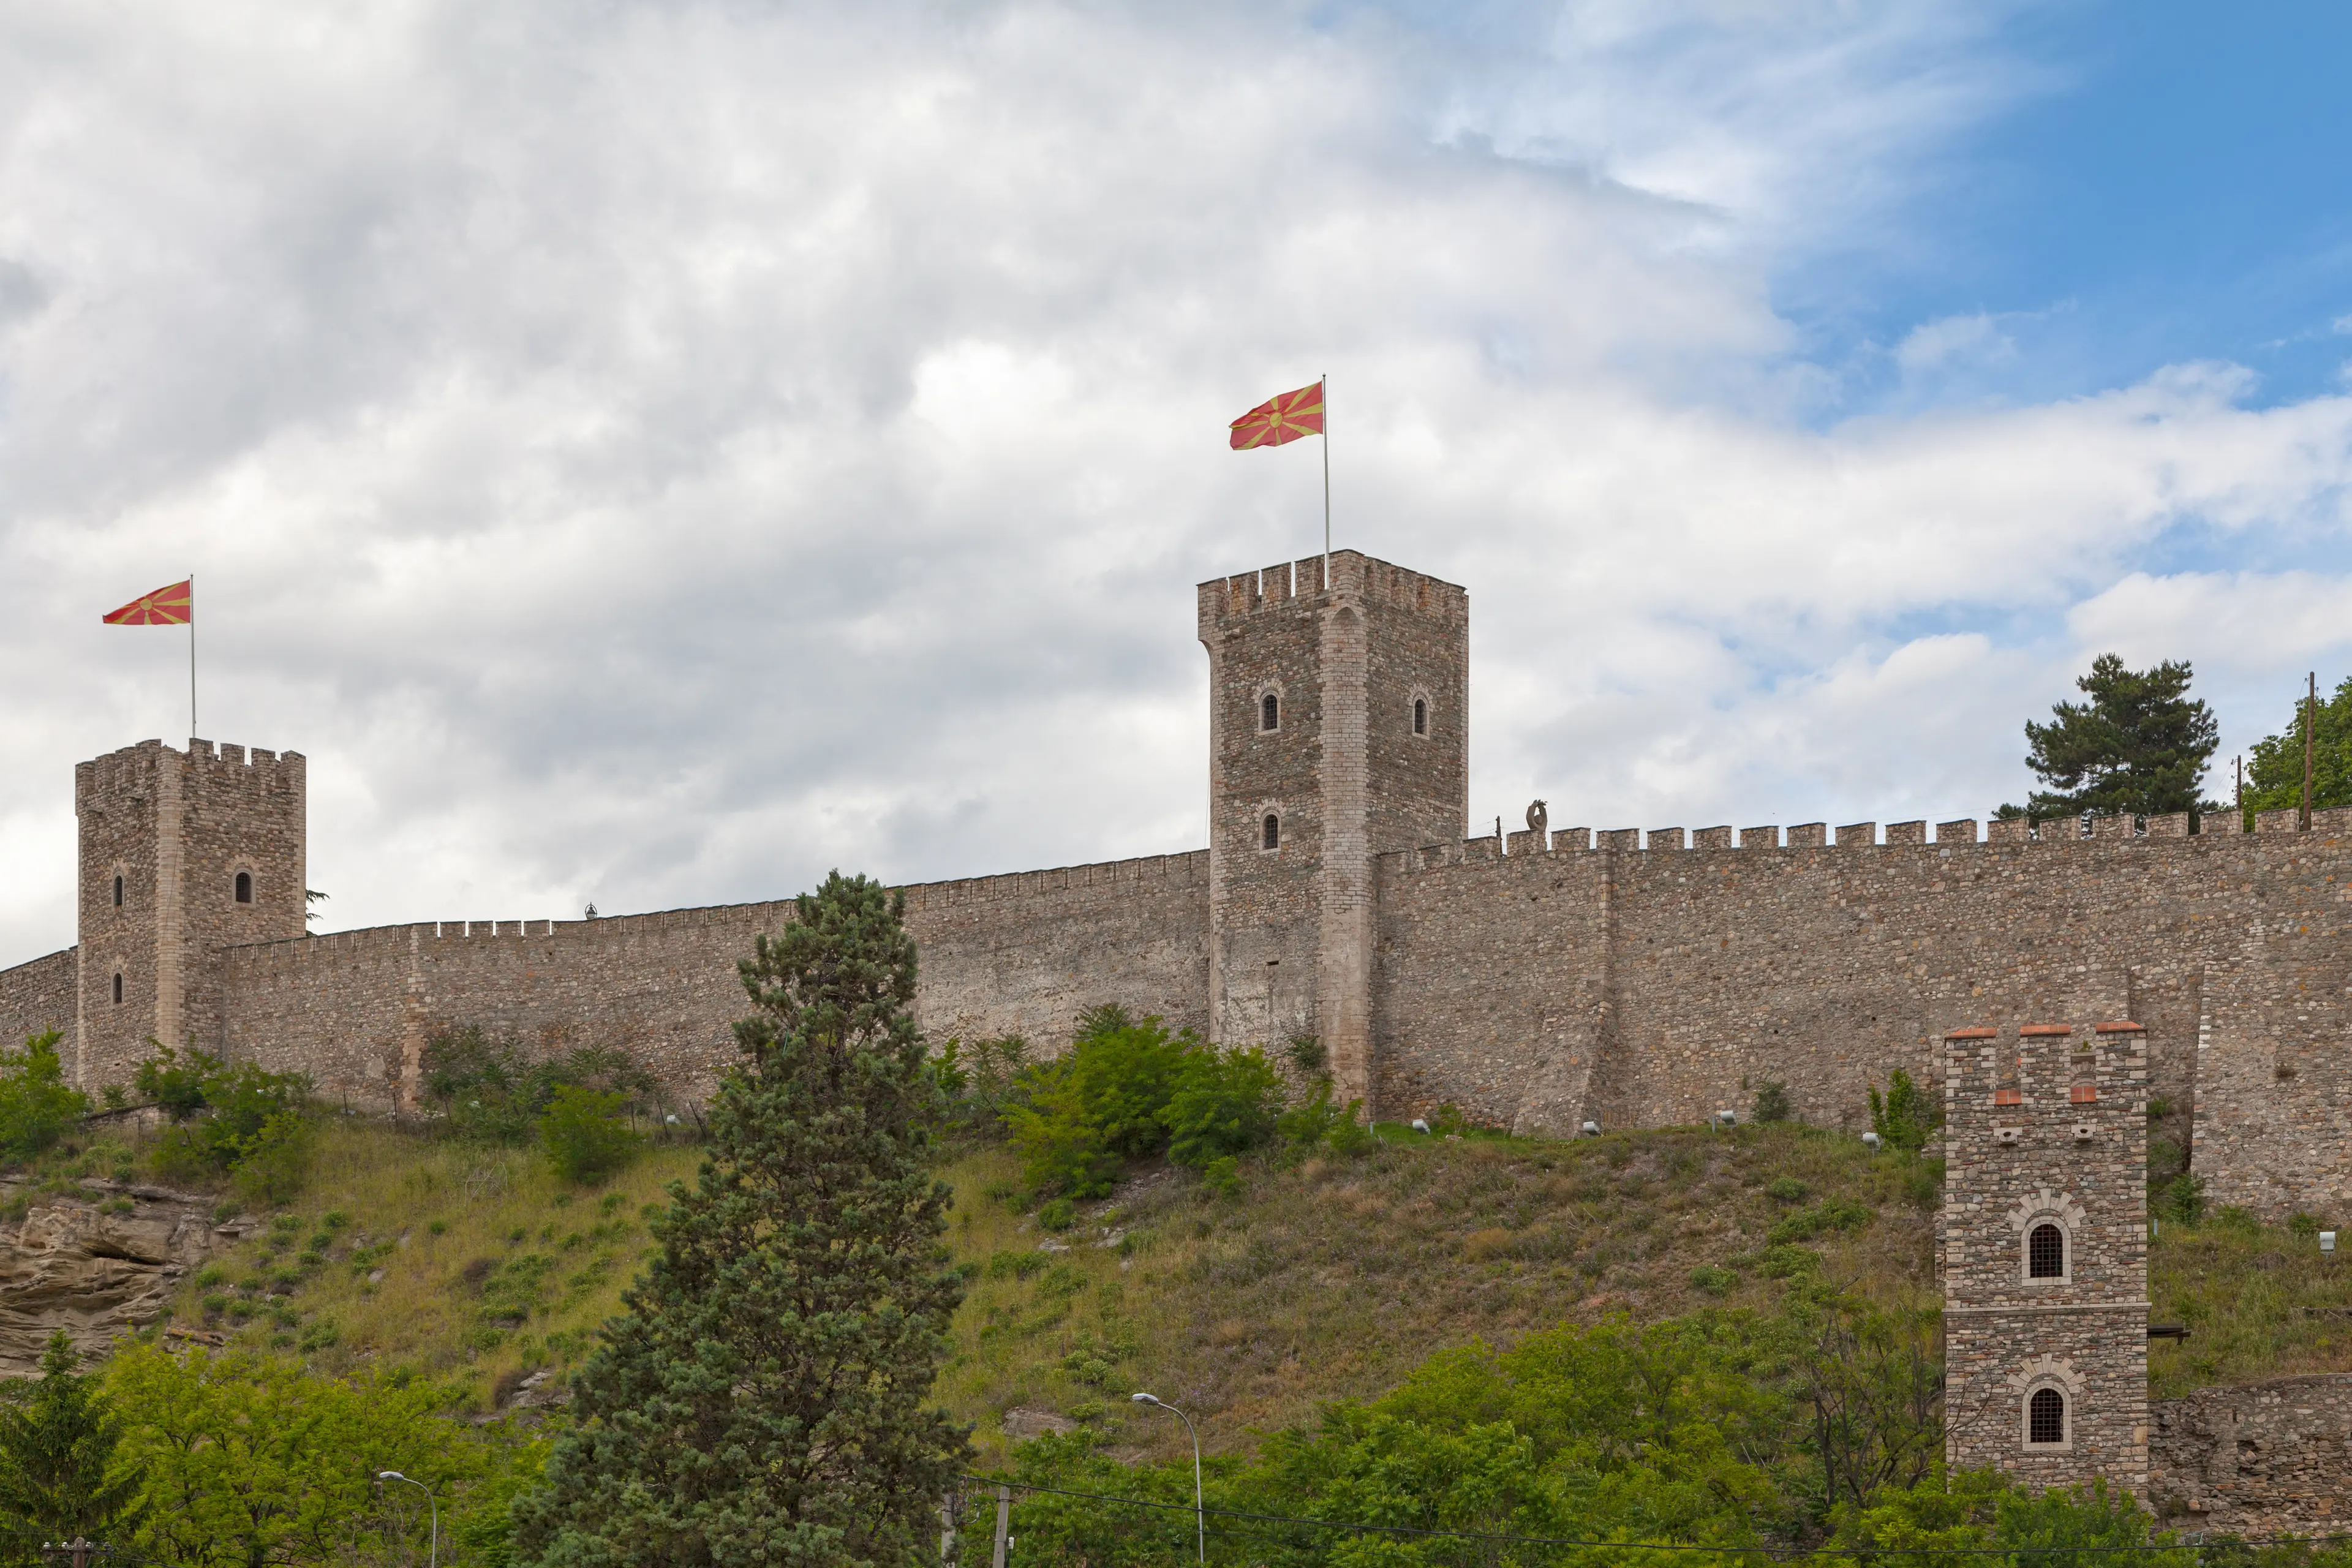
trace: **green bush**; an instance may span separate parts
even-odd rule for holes
[[[1067,1230],[1076,1223],[1076,1212],[1074,1201],[1066,1196],[1051,1200],[1041,1206],[1038,1212],[1038,1224],[1048,1232],[1060,1232]]]
[[[1769,1229],[1767,1242],[1776,1246],[1807,1241],[1828,1232],[1855,1229],[1869,1224],[1875,1215],[1870,1207],[1848,1199],[1831,1199],[1789,1215]]]
[[[1089,1010],[1069,1053],[1038,1070],[1028,1103],[1009,1103],[1003,1111],[1031,1189],[1086,1198],[1107,1194],[1124,1160],[1160,1152],[1170,1134],[1159,1113],[1171,1103],[1190,1054],[1205,1049],[1189,1030],[1172,1034],[1157,1016],[1133,1020],[1121,1007],[1108,1006]]]
[[[237,1175],[240,1196],[249,1202],[281,1202],[297,1193],[309,1168],[313,1136],[304,1116],[309,1096],[309,1080],[299,1074],[273,1074],[250,1062],[228,1068],[209,1054],[192,1049],[183,1057],[166,1047],[140,1066],[137,1076],[141,1093],[164,1108],[174,1121],[159,1141],[155,1163],[166,1176],[196,1179],[228,1174]]]
[[[624,1051],[607,1047],[583,1047],[544,1058],[532,1058],[514,1039],[491,1036],[478,1026],[469,1026],[434,1036],[426,1042],[421,1060],[424,1098],[441,1113],[446,1131],[467,1140],[517,1147],[531,1142],[559,1091],[567,1087],[607,1093],[623,1110],[634,1105],[657,1112],[660,1101],[657,1081]]]
[[[564,1085],[555,1089],[545,1112],[538,1119],[538,1132],[557,1174],[566,1181],[593,1183],[628,1164],[642,1142],[621,1120],[624,1102],[621,1093]]]
[[[1726,1294],[1738,1284],[1738,1277],[1728,1269],[1710,1265],[1702,1265],[1691,1270],[1689,1279],[1693,1287],[1709,1295],[1719,1296]]]
[[[1784,1123],[1795,1120],[1793,1105],[1785,1083],[1775,1081],[1764,1084],[1756,1094],[1751,1108],[1751,1121],[1757,1124]]]
[[[309,1174],[314,1152],[315,1130],[309,1119],[294,1110],[272,1113],[252,1134],[239,1141],[233,1165],[235,1187],[243,1199],[257,1205],[286,1202],[299,1193]]]
[[[1169,1156],[1176,1163],[1200,1171],[1221,1160],[1229,1160],[1271,1141],[1282,1112],[1283,1079],[1271,1060],[1255,1047],[1238,1047],[1221,1051],[1204,1047],[1187,1052],[1172,1097],[1158,1117],[1169,1131]]]
[[[58,1045],[61,1036],[53,1030],[28,1036],[22,1051],[0,1051],[0,1158],[13,1163],[29,1160],[52,1147],[92,1109],[89,1097],[64,1083]]]
[[[1941,1107],[1920,1090],[1904,1068],[1892,1071],[1885,1095],[1874,1088],[1868,1091],[1873,1128],[1886,1149],[1913,1154],[1920,1151],[1941,1121]]]
[[[191,1047],[184,1058],[169,1046],[158,1046],[157,1054],[142,1062],[134,1072],[133,1086],[142,1098],[163,1109],[174,1123],[186,1121],[204,1110],[208,1102],[204,1089],[206,1078],[218,1073],[224,1065],[219,1058]]]

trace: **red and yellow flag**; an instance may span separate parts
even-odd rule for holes
[[[104,624],[127,626],[186,625],[193,621],[192,579],[155,590],[103,616]]]
[[[1241,450],[1285,444],[1307,435],[1323,433],[1325,426],[1324,384],[1319,382],[1276,396],[1231,423],[1230,447]]]

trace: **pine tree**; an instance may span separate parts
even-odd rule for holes
[[[121,1430],[94,1377],[77,1374],[78,1357],[68,1336],[60,1330],[46,1344],[41,1377],[19,1404],[0,1408],[0,1517],[5,1520],[7,1561],[38,1563],[40,1543],[85,1538],[101,1543],[126,1537],[136,1523],[134,1504],[142,1485],[140,1474],[115,1465]]]
[[[902,927],[903,896],[837,873],[798,903],[798,921],[739,966],[756,1013],[735,1028],[743,1060],[722,1082],[710,1118],[711,1149],[692,1191],[674,1184],[671,1208],[653,1227],[660,1249],[576,1382],[572,1428],[558,1442],[541,1488],[515,1506],[518,1547],[548,1568],[620,1568],[620,1564],[898,1564],[924,1554],[939,1498],[969,1452],[963,1433],[927,1404],[961,1288],[940,1243],[950,1193],[928,1170],[929,1126],[940,1105],[909,1010],[915,989],[915,946]]]
[[[2193,670],[2187,661],[2167,661],[2144,671],[2128,670],[2116,654],[2102,654],[2076,685],[2091,700],[2056,703],[2049,723],[2026,722],[2029,768],[2050,788],[2032,792],[2024,806],[2003,805],[1996,816],[2056,818],[2090,811],[2100,815],[2174,813],[2201,809],[2199,795],[2208,761],[2218,743],[2218,722],[2204,701],[2186,697]]]

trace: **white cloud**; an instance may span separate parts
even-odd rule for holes
[[[1547,794],[1562,824],[1961,816],[2018,793],[2017,722],[2064,691],[2109,600],[2184,526],[2256,542],[2341,535],[2352,400],[2250,409],[2242,372],[2195,365],[2078,401],[1801,427],[1803,375],[1765,286],[1774,258],[1866,233],[1947,138],[2040,83],[1948,6],[1570,6],[1441,37],[1374,14],[1138,6],[482,8],[416,1],[286,22],[277,10],[17,8],[0,20],[0,689],[16,763],[0,780],[0,963],[70,941],[71,762],[184,725],[176,640],[99,627],[96,613],[194,566],[201,581],[207,734],[312,755],[314,876],[336,923],[629,909],[791,892],[835,863],[907,879],[1187,847],[1201,841],[1204,667],[1192,628],[1193,581],[1311,552],[1321,533],[1315,452],[1228,453],[1223,424],[1256,399],[1329,371],[1339,540],[1471,586],[1477,816]],[[2251,573],[2213,583],[2166,646],[2261,676],[2263,608],[2281,581]],[[1999,336],[1960,322],[1915,350],[1949,362]]]

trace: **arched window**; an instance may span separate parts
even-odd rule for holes
[[[2065,1275],[2065,1239],[2063,1232],[2057,1224],[2044,1223],[2034,1226],[2028,1238],[2028,1274],[2031,1279],[2063,1279]]]
[[[1275,731],[1279,726],[1279,699],[1276,693],[1267,692],[1263,696],[1261,703],[1261,730],[1265,731]]]
[[[1425,699],[1416,698],[1412,704],[1412,732],[1416,735],[1427,735],[1427,702]]]
[[[252,902],[252,879],[248,872],[239,871],[235,877],[234,890],[235,900],[239,903],[248,904]]]
[[[2063,1444],[2065,1440],[2065,1401],[2063,1394],[2056,1388],[2043,1387],[2034,1391],[2030,1397],[2028,1408],[2028,1442],[2032,1444]]]
[[[112,894],[114,907],[122,907],[124,900],[124,878],[118,874],[113,879]]]
[[[1269,813],[1264,817],[1262,847],[1267,850],[1276,850],[1279,848],[1280,836],[1279,819],[1276,815]]]
[[[119,971],[112,975],[112,1000],[115,1005],[121,1005],[123,999],[123,976]]]

